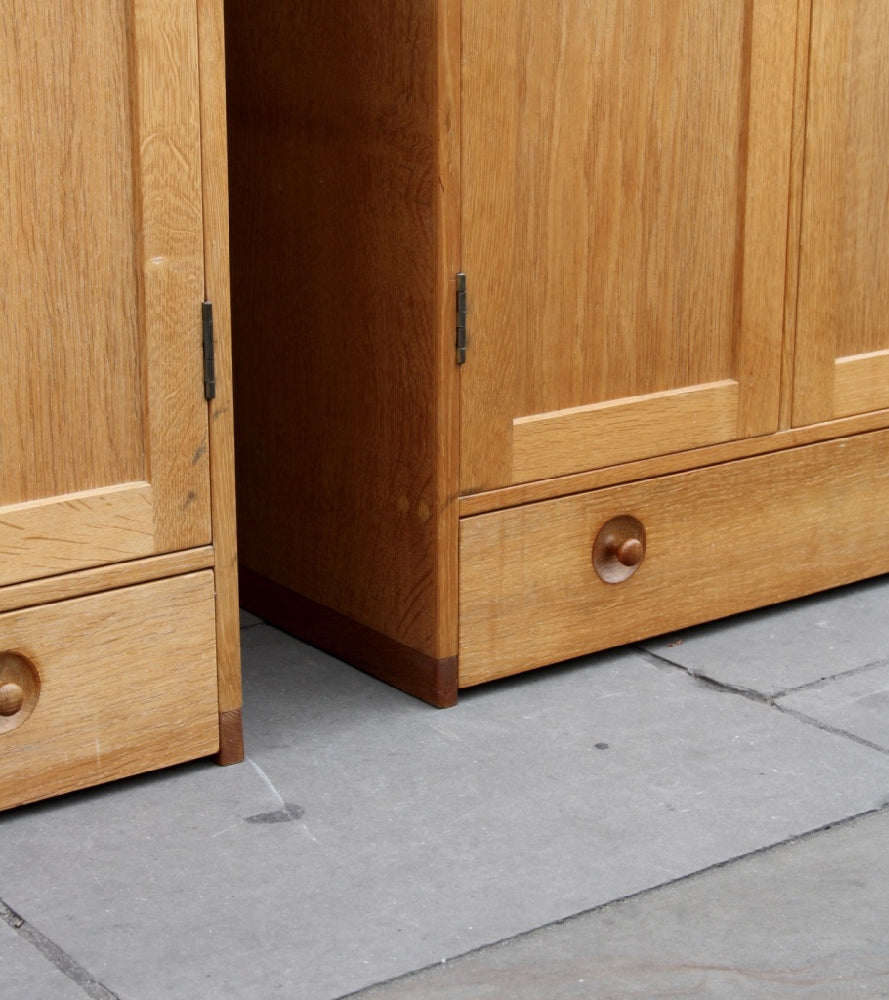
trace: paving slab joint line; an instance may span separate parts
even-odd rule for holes
[[[642,890],[612,899],[593,907],[541,925],[508,937],[486,943],[470,950],[394,977],[371,984],[334,999],[337,1000],[357,1000],[365,996],[371,999],[374,990],[399,982],[406,981],[457,961],[521,940],[546,929],[555,928],[626,903],[642,899],[678,885],[698,879],[742,861],[805,842],[835,829],[844,827],[867,817],[889,813],[889,799],[875,808],[830,822],[814,829],[713,864],[704,868]]]
[[[770,700],[776,700],[789,695],[805,691],[846,678],[851,677],[889,666],[889,659],[881,659],[827,676],[818,679],[795,687],[784,689],[770,696]]]
[[[851,741],[885,755],[889,756],[889,749],[850,732],[830,725],[789,707],[780,705],[773,705],[777,710],[799,721],[831,734],[847,738]]]
[[[783,697],[848,677],[854,676],[884,667],[889,666],[889,659],[885,658],[819,678],[796,687],[791,687],[766,695],[758,691],[716,680],[658,653],[653,652],[640,645],[634,647],[644,660],[655,666],[668,666],[686,674],[695,680],[714,689],[739,695],[760,703],[771,704]]]
[[[50,963],[82,989],[85,994],[93,1000],[120,1000],[119,996],[107,988],[92,976],[69,955],[0,899],[0,919],[38,950]]]
[[[729,684],[715,680],[692,669],[659,654],[650,651],[641,646],[636,646],[635,648],[643,660],[656,667],[668,667],[681,671],[700,684],[725,693],[734,694],[762,704],[772,705],[776,697],[781,697],[788,692],[767,696],[755,690]]]
[[[790,688],[770,695],[718,681],[698,673],[690,668],[638,646],[636,648],[644,660],[656,667],[667,666],[681,671],[697,682],[717,691],[740,696],[752,701],[772,707],[798,721],[834,735],[843,737],[862,746],[888,756],[889,749],[850,732],[830,725],[799,711],[776,703],[781,699],[791,694],[845,677],[860,674],[886,665],[889,661],[881,660],[803,685],[798,688]]]

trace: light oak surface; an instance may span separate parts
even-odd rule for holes
[[[464,519],[461,523],[460,654],[459,683],[467,686],[608,646],[621,644],[824,588],[889,571],[889,430],[765,456]],[[603,524],[617,515],[632,515],[645,526],[645,558],[632,577],[613,585],[599,579],[592,562],[592,545]]]
[[[793,84],[793,123],[789,166],[789,203],[784,303],[784,331],[781,361],[781,392],[779,406],[779,427],[782,432],[792,427],[793,395],[795,372],[797,312],[801,250],[802,208],[802,195],[805,169],[806,135],[806,119],[811,26],[811,0],[804,0],[797,4],[797,27],[795,49],[795,68]]]
[[[90,566],[151,555],[154,549],[154,492],[148,483],[135,483],[0,507],[0,586],[67,572]]]
[[[14,0],[0,12],[0,108],[5,138],[0,156],[0,182],[6,203],[0,217],[0,325],[3,331],[3,364],[0,368],[0,522],[5,507],[40,501],[28,511],[29,536],[60,540],[57,572],[208,543],[211,539],[207,413],[202,391],[200,336],[203,265],[198,61],[195,0],[142,0],[130,6],[92,0],[35,5]],[[120,535],[102,540],[100,525],[84,535],[82,510],[69,496],[106,490],[118,516],[139,528],[114,556]],[[150,508],[142,488],[131,492],[133,511],[120,510],[127,498],[120,484],[149,484]],[[36,569],[23,560],[19,580],[41,571],[39,555]]]
[[[839,358],[835,363],[834,370],[833,404],[834,416],[839,417],[876,410],[889,406],[889,349],[862,355]]]
[[[850,367],[838,359],[889,351],[889,172],[885,139],[889,129],[889,6],[876,0],[852,0],[842,3],[813,0],[808,84],[793,417],[797,425],[871,408],[889,406],[889,382],[880,393],[872,382],[871,368],[863,359]]]
[[[517,420],[554,420],[562,452],[570,446],[559,411],[614,401],[639,400],[639,425],[649,419],[646,396],[727,380],[739,383],[738,408],[727,437],[777,430],[795,28],[794,6],[775,0],[750,4],[683,2],[652,6],[569,0],[552,7],[527,1],[463,6],[463,266],[470,284],[470,348],[462,382],[461,493],[618,462],[609,443],[601,455],[583,439],[569,463],[526,466]],[[658,449],[677,451],[690,446],[680,424],[672,441],[669,424],[656,418],[650,424]],[[622,416],[615,411],[614,437],[621,434]],[[601,434],[610,433],[603,413]]]
[[[216,752],[219,744],[215,644],[213,574],[205,572],[0,615],[0,649],[22,652],[39,669],[41,684],[39,698],[31,716],[17,729],[0,735],[0,809]]]
[[[30,718],[13,711],[20,686],[11,680],[3,697],[4,730],[0,736],[0,808],[218,751],[223,764],[243,759],[235,538],[222,0],[140,0],[120,5],[101,0],[32,5],[13,0],[0,10],[0,114],[2,118],[0,244],[5,264],[0,275],[0,469],[0,645],[8,664],[31,660],[40,694]],[[216,392],[212,402],[205,399],[201,302],[213,302]]]
[[[3,332],[3,364],[0,368],[0,416],[3,478],[0,482],[0,504],[4,505],[146,479],[144,448],[146,415],[141,370],[144,336],[140,319],[137,222],[140,181],[131,168],[141,138],[134,130],[131,25],[126,6],[90,0],[36,5],[25,0],[10,0],[0,10],[0,110],[4,133],[0,162],[0,183],[4,204],[0,217],[0,322]],[[102,280],[80,280],[88,273]]]
[[[543,414],[515,420],[513,424],[513,473],[518,482],[566,475],[593,467],[606,467],[657,455],[697,448],[730,440],[736,436],[738,408],[738,384],[731,380],[565,410],[555,414]]]
[[[241,709],[241,680],[234,459],[234,404],[232,382],[229,243],[224,25],[223,4],[217,0],[198,3],[198,36],[200,63],[203,68],[200,93],[204,253],[204,298],[213,304],[215,393],[209,404],[209,431],[211,510],[215,559],[216,629],[220,719],[225,719]],[[237,721],[239,751],[222,763],[243,759],[240,717]]]
[[[126,585],[152,581],[214,567],[215,551],[212,545],[125,563],[114,563],[82,571],[54,576],[0,588],[0,612],[41,604],[49,604],[79,596],[116,589]]]
[[[459,498],[460,518],[487,512],[624,483],[786,450],[804,445],[868,432],[889,426],[889,410],[884,409],[839,420],[825,422],[800,428],[789,428],[773,435],[742,439],[683,452],[673,453],[551,479],[546,479]]]

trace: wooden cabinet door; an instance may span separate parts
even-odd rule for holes
[[[201,303],[203,296],[203,250],[196,0],[3,0],[0,19],[0,357],[0,585],[202,544],[210,540],[207,409],[202,382]]]
[[[468,283],[468,355],[461,373],[461,488],[464,493],[557,476],[773,431],[777,428],[796,19],[795,4],[780,0],[493,0],[462,5],[462,260]]]
[[[889,149],[889,5],[882,0],[814,0],[811,7],[811,38],[807,107],[793,408],[793,423],[801,425],[889,407]]]

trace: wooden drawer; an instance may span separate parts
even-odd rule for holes
[[[659,478],[466,518],[460,524],[459,685],[467,686],[614,645],[618,645],[889,571],[889,431],[879,431]],[[645,556],[634,575],[619,583],[604,583],[595,570],[590,553],[599,530],[610,518],[629,514],[645,525]]]
[[[0,715],[0,809],[214,753],[219,747],[219,727],[216,674],[213,572],[205,571],[0,615],[0,710],[8,713],[24,698],[18,713]]]

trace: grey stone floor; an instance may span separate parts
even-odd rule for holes
[[[455,709],[435,711],[245,615],[243,635],[247,762],[227,769],[202,761],[8,812],[0,817],[0,995],[5,1000],[93,997],[102,1000],[412,998],[800,998],[889,997],[889,576],[467,691]]]

